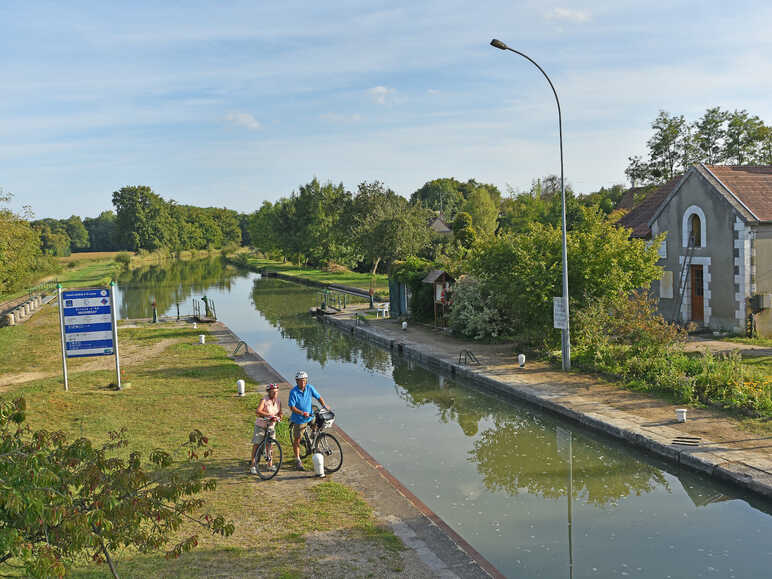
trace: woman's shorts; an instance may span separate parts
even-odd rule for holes
[[[252,444],[259,444],[263,440],[265,432],[265,428],[255,424],[253,432]],[[268,426],[268,432],[271,438],[275,438],[275,425]]]

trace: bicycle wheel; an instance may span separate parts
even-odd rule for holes
[[[341,447],[337,439],[330,434],[322,433],[318,437],[316,443],[316,451],[321,453],[324,458],[324,465],[325,473],[330,474],[339,470],[343,463],[343,455]]]
[[[308,429],[306,429],[301,437],[300,442],[300,458],[303,459],[307,458],[311,453],[311,444],[308,432]]]
[[[274,439],[270,439],[260,445],[257,451],[256,464],[258,476],[264,480],[269,480],[276,476],[282,463],[283,454],[280,444]],[[266,442],[270,444],[270,455],[266,451]],[[272,458],[272,467],[268,466],[268,458]]]

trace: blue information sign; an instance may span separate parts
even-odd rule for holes
[[[83,357],[90,356],[111,355],[115,354],[115,345],[113,341],[113,325],[110,290],[106,289],[68,290],[61,293],[65,350],[67,357]]]

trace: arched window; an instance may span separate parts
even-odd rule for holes
[[[703,211],[698,205],[692,205],[684,211],[681,230],[682,240],[682,247],[685,248],[693,245],[699,248],[705,248],[707,245],[706,219]]]
[[[701,222],[700,218],[698,214],[695,213],[690,216],[689,222],[689,246],[702,247],[701,236]]]

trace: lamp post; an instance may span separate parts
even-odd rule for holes
[[[555,97],[558,114],[560,150],[560,173],[562,208],[562,276],[563,294],[562,298],[565,315],[565,326],[562,330],[562,364],[563,370],[569,370],[571,366],[570,340],[569,305],[567,258],[566,221],[566,210],[563,157],[562,118],[560,105],[557,93],[551,80],[538,63],[525,54],[508,46],[500,40],[494,39],[489,43],[498,49],[511,51],[523,57],[535,65],[544,76],[549,84]]]

